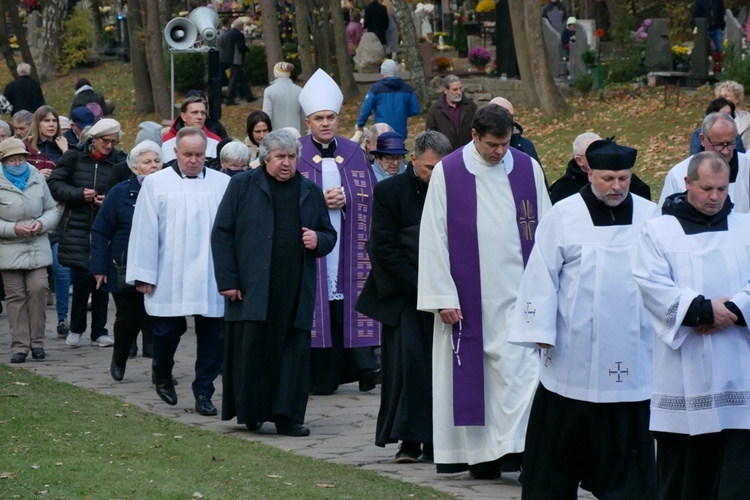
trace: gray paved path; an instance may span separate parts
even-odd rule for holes
[[[343,385],[336,394],[328,396],[311,396],[307,409],[307,422],[311,429],[310,437],[296,438],[277,436],[272,424],[265,424],[260,433],[251,433],[232,421],[222,421],[217,417],[204,417],[194,413],[194,401],[190,387],[194,361],[195,341],[190,320],[188,331],[183,337],[175,358],[174,374],[178,380],[177,390],[179,401],[174,408],[164,404],[157,396],[151,384],[150,359],[139,357],[128,361],[125,377],[122,382],[114,382],[108,373],[112,349],[90,346],[88,333],[83,336],[80,348],[69,348],[63,339],[57,339],[54,305],[47,309],[46,361],[32,361],[30,354],[27,362],[21,365],[10,365],[10,337],[6,314],[0,315],[0,361],[13,367],[22,367],[58,380],[112,395],[151,411],[184,423],[250,440],[258,441],[318,459],[352,465],[403,481],[432,487],[461,498],[521,499],[521,489],[515,473],[494,481],[479,481],[471,479],[467,473],[437,475],[433,464],[421,463],[410,465],[395,464],[393,458],[397,450],[396,444],[382,449],[374,445],[375,426],[380,397],[379,388],[367,394],[359,392],[356,384]],[[216,381],[216,392],[212,401],[220,407],[222,386],[220,376]],[[114,317],[114,305],[110,300],[109,331]],[[594,498],[582,491],[579,498]]]

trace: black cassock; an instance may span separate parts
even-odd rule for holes
[[[270,269],[270,283],[266,321],[235,321],[226,323],[224,361],[222,419],[228,420],[236,416],[238,424],[269,421],[285,424],[294,423],[303,424],[309,392],[308,380],[310,351],[310,332],[294,328],[293,323],[298,308],[303,265],[304,249],[301,242],[300,193],[300,178],[296,176],[286,182],[277,182],[268,175],[274,216],[272,255]],[[242,300],[252,300],[251,296]]]

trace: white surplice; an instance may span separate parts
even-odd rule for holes
[[[718,432],[724,429],[750,429],[750,333],[747,327],[734,326],[708,335],[698,335],[693,328],[680,325],[692,301],[700,294],[709,299],[727,297],[738,306],[746,320],[750,318],[750,215],[731,213],[728,218],[729,231],[715,231],[686,235],[677,219],[668,215],[648,221],[641,236],[634,273],[653,327],[656,340],[654,351],[653,393],[651,401],[651,430],[693,435]]]
[[[740,213],[750,213],[750,158],[746,154],[737,152],[738,166],[738,171],[735,182],[729,184],[728,192],[730,198],[734,204],[733,212]],[[663,206],[665,199],[670,195],[686,191],[685,178],[687,174],[688,166],[691,156],[674,166],[668,173],[665,178],[663,188],[658,203],[659,207]]]
[[[210,236],[217,210],[230,179],[228,175],[209,169],[205,169],[205,178],[191,179],[181,178],[172,168],[168,167],[145,178],[136,203],[129,243],[127,262],[127,282],[132,284],[137,281],[155,285],[153,293],[145,295],[145,309],[151,316],[164,317],[199,315],[210,317],[223,317],[224,300],[218,292],[210,244]]]
[[[466,168],[476,176],[477,204],[477,225],[480,267],[484,356],[484,385],[486,416],[485,426],[454,426],[453,407],[453,352],[451,344],[450,327],[445,328],[437,313],[439,309],[461,307],[450,269],[447,228],[445,179],[442,163],[436,164],[432,175],[421,221],[418,290],[418,309],[435,313],[433,352],[433,424],[435,462],[445,464],[473,464],[495,460],[504,455],[523,451],[525,434],[531,402],[538,381],[539,361],[533,350],[507,344],[508,327],[523,269],[523,263],[514,201],[508,177],[513,165],[512,155],[509,151],[498,165],[485,163],[471,143],[463,149]],[[537,197],[537,213],[540,218],[551,207],[540,166],[532,159]]]
[[[597,403],[643,401],[650,398],[653,342],[652,330],[632,274],[639,234],[645,222],[656,214],[657,205],[633,195],[633,217],[631,225],[594,226],[584,199],[579,193],[557,203],[543,219],[536,233],[536,241],[521,282],[508,342],[538,349],[537,343],[551,344],[553,348],[541,350],[541,383],[550,391],[568,398]]]

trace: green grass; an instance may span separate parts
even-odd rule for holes
[[[0,498],[28,498],[44,495],[53,498],[81,498],[100,499],[123,498],[191,498],[195,491],[208,498],[360,498],[364,495],[374,498],[446,498],[450,496],[429,489],[408,484],[353,467],[328,463],[301,456],[256,442],[194,428],[145,411],[122,400],[45,378],[22,369],[0,367]]]

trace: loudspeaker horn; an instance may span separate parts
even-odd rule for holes
[[[216,27],[219,23],[218,14],[213,10],[207,7],[197,7],[188,14],[188,20],[192,22],[200,35],[204,40],[209,41],[213,40],[217,35]]]
[[[198,33],[196,27],[191,21],[186,18],[173,18],[166,26],[164,30],[165,39],[170,47],[176,50],[184,50],[190,48],[195,44]]]

